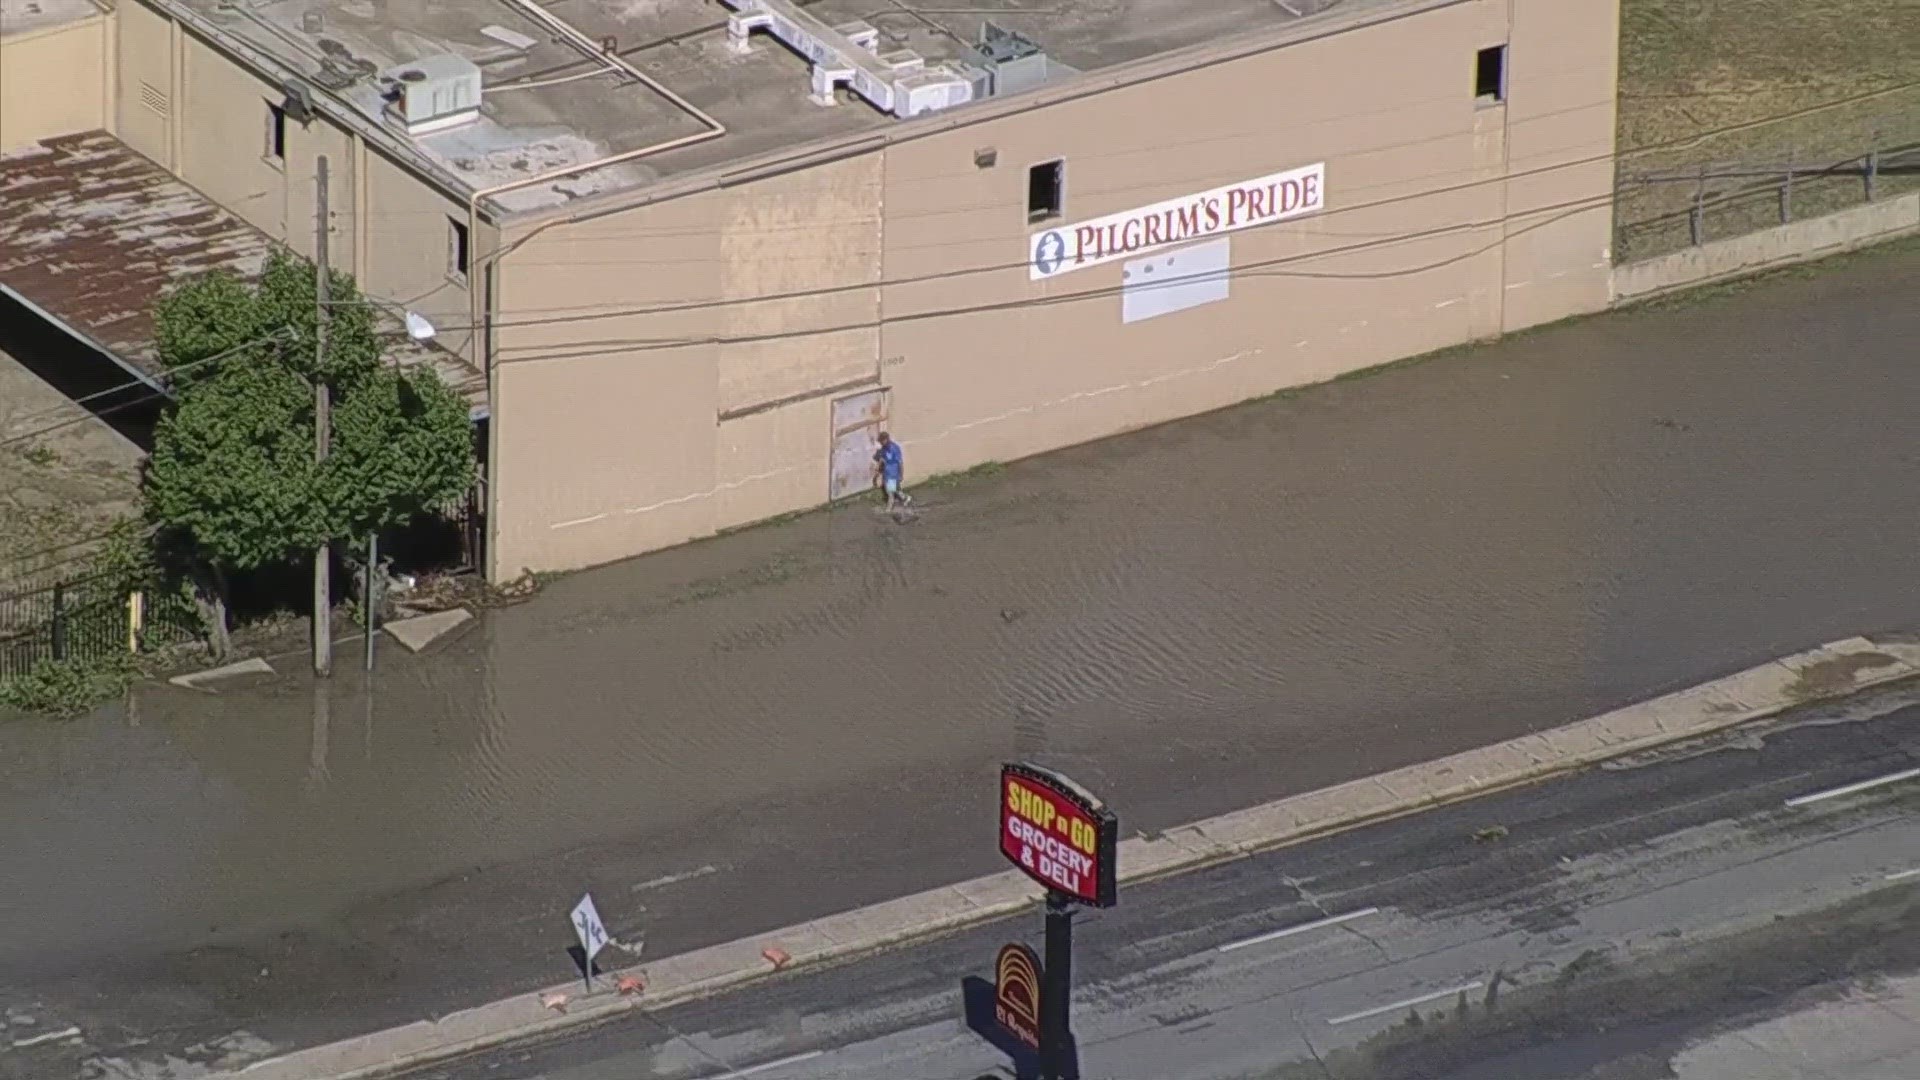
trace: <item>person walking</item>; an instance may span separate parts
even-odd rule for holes
[[[879,444],[873,457],[889,510],[907,508],[911,503],[911,496],[904,492],[902,485],[904,466],[902,449],[899,444],[891,440],[889,433],[882,431],[878,437]]]

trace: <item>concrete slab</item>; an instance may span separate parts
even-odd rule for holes
[[[1192,827],[1217,845],[1234,851],[1245,851],[1270,843],[1273,837],[1293,834],[1304,828],[1307,818],[1297,797],[1222,815],[1196,823]]]
[[[1920,641],[1895,638],[1874,638],[1874,645],[1879,651],[1891,656],[1920,671]]]
[[[856,947],[877,948],[911,935],[977,917],[979,909],[954,887],[943,887],[816,920],[806,926],[830,943],[841,948]],[[793,946],[783,945],[791,952]]]
[[[1149,877],[1192,864],[1196,859],[1195,853],[1185,847],[1162,838],[1135,837],[1121,842],[1117,850],[1118,871],[1121,881],[1131,881]]]
[[[1778,661],[1798,676],[1784,691],[1796,702],[1841,694],[1913,673],[1913,669],[1864,638],[1855,637],[1826,644],[1814,650]]]
[[[1037,902],[1044,898],[1044,890],[1020,873],[1007,872],[958,884],[952,887],[978,909],[985,911],[997,911]]]
[[[382,628],[402,645],[417,653],[473,618],[472,613],[462,607],[447,611],[395,621]]]
[[[1187,826],[1162,833],[1161,839],[1184,848],[1197,859],[1210,859],[1222,857],[1231,853],[1229,849],[1225,848],[1194,826]]]
[[[1678,735],[1705,730],[1713,730],[1750,713],[1752,708],[1725,688],[1708,684],[1649,700],[1633,708],[1634,714],[1652,722],[1653,732]]]
[[[191,689],[208,689],[218,684],[237,685],[239,680],[250,683],[262,678],[273,678],[277,674],[270,664],[258,657],[245,660],[202,671],[174,677],[167,680],[170,684]]]
[[[698,989],[744,977],[746,972],[770,970],[770,965],[759,953],[766,946],[755,941],[736,941],[683,954],[645,965],[638,972],[647,985],[647,996],[650,1001],[681,996]]]
[[[1709,684],[1719,693],[1742,704],[1750,711],[1777,707],[1779,702],[1789,700],[1787,690],[1799,677],[1797,672],[1778,662],[1768,662],[1716,680]]]

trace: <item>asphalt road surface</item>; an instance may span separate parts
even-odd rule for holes
[[[1712,1035],[1853,992],[1871,980],[1920,970],[1920,774],[1850,793],[1836,790],[1920,768],[1920,687],[1901,685],[1838,706],[1806,709],[1757,727],[1536,786],[1127,890],[1115,910],[1079,916],[1075,1008],[1082,1077],[1094,1080],[1657,1080],[1681,1057],[1691,1077],[1718,1076]],[[1038,912],[920,946],[614,1024],[558,1043],[501,1053],[418,1074],[417,1080],[676,1080],[745,1076],[776,1080],[966,1080],[1017,1075],[1018,1064],[963,1023],[962,979],[986,974],[998,945],[1013,938],[1040,944]],[[1726,1060],[1747,1077],[1892,1080],[1920,1059],[1920,1023],[1883,1008],[1882,1054],[1851,1072],[1758,1072]],[[1841,1047],[1795,1045],[1809,1061]]]

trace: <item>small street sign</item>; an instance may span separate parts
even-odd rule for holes
[[[571,921],[584,954],[583,961],[583,973],[590,989],[594,958],[609,942],[608,935],[590,894],[585,894],[571,912]]]

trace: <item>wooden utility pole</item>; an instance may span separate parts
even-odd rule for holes
[[[330,311],[328,160],[322,155],[317,160],[316,224],[315,253],[317,312],[314,388],[315,428],[315,459],[317,466],[327,460],[330,440],[330,392],[325,376]],[[324,541],[314,551],[313,638],[313,663],[316,676],[325,677],[331,673],[331,619],[330,544]]]

